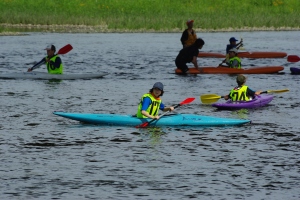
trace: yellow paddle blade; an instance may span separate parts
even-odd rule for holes
[[[287,92],[290,90],[288,89],[283,89],[281,90],[268,90],[267,93],[278,93]]]
[[[203,94],[205,95],[201,95],[200,98],[201,102],[206,104],[210,104],[216,102],[221,98],[222,98],[222,97],[216,94]]]

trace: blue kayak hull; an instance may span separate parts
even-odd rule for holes
[[[238,119],[222,118],[209,116],[205,116],[190,114],[173,114],[171,115],[166,115],[155,121],[150,124],[152,126],[223,126],[240,125],[252,122],[249,120]],[[57,112],[53,112],[53,114],[66,118],[78,121],[85,123],[93,124],[106,125],[131,126],[136,126],[141,124],[145,122],[148,122],[152,119],[142,118],[144,119],[134,117],[130,115],[106,114],[99,114],[77,113]]]
[[[229,109],[227,110],[234,109],[241,109],[256,108],[264,106],[271,102],[273,100],[273,96],[271,95],[257,95],[253,100],[247,101],[233,101],[229,100],[224,103],[215,103],[211,105],[219,109]]]

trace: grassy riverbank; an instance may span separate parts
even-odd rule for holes
[[[195,19],[194,27],[198,30],[237,30],[250,29],[256,27],[257,30],[262,29],[299,29],[300,20],[299,16],[300,10],[300,0],[245,0],[241,1],[223,0],[68,0],[53,0],[49,1],[41,0],[0,0],[0,32],[7,30],[13,31],[17,29],[32,27],[36,29],[49,29],[49,27],[63,27],[66,25],[77,26],[80,33],[80,26],[89,29],[93,29],[97,32],[118,31],[122,32],[131,31],[157,31],[168,32],[181,31],[186,28],[185,21],[188,19]]]

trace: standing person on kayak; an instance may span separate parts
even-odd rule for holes
[[[186,23],[188,27],[188,28],[184,30],[182,34],[181,39],[180,39],[183,46],[183,48],[190,46],[196,41],[197,37],[195,30],[194,31],[193,26],[194,20],[188,20]]]
[[[156,82],[150,90],[149,93],[144,94],[142,97],[140,102],[138,106],[137,117],[138,118],[144,118],[159,119],[158,113],[159,109],[165,112],[174,110],[174,107],[165,107],[165,106],[160,98],[160,96],[162,96],[164,92],[163,89],[163,84],[160,82]]]
[[[237,86],[231,90],[229,94],[224,96],[225,101],[226,100],[230,99],[233,101],[248,101],[252,99],[257,95],[261,94],[262,92],[261,90],[257,91],[255,91],[251,90],[248,86],[245,85],[246,81],[246,77],[244,75],[240,74],[239,74],[236,79],[238,86]]]
[[[243,39],[240,39],[242,40],[238,43],[236,43],[238,40],[236,38],[232,37],[229,39],[230,45],[229,43],[226,47],[226,54],[228,54],[230,49],[237,48],[235,49],[239,49],[242,45],[243,47]]]
[[[61,59],[58,55],[55,55],[56,49],[57,48],[53,45],[49,45],[44,49],[47,50],[47,56],[43,58],[40,62],[36,63],[33,67],[29,68],[28,71],[29,72],[33,71],[35,69],[39,68],[42,64],[46,63],[47,69],[49,74],[63,74],[63,67]]]
[[[229,40],[230,44],[227,44],[226,49],[226,58],[223,60],[221,64],[227,62],[228,62],[229,58],[229,50],[232,50],[230,49],[236,48],[237,50],[241,47],[243,46],[243,39],[240,39],[242,40],[238,43],[235,42],[239,41],[234,37],[231,37]]]
[[[184,74],[188,73],[189,69],[187,65],[187,63],[193,62],[195,68],[198,69],[199,69],[198,63],[197,62],[197,58],[199,53],[199,49],[203,49],[202,48],[205,43],[201,38],[198,38],[195,42],[195,43],[190,46],[186,47],[181,50],[180,51],[175,60],[175,65],[176,63],[177,68],[181,70],[183,74]]]
[[[227,67],[232,68],[241,69],[241,59],[237,56],[238,54],[238,50],[235,48],[229,50],[229,60],[225,63],[228,65],[222,65],[222,64],[224,61],[220,64],[219,63],[219,67]]]

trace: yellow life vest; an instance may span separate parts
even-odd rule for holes
[[[48,62],[46,63],[47,67],[48,73],[53,74],[63,74],[63,67],[62,63],[61,63],[59,68],[57,68],[54,66],[50,64],[52,63]],[[50,60],[51,61],[55,62],[55,61],[58,56],[59,55],[57,55],[53,56]],[[46,58],[47,61],[48,57],[48,55]]]
[[[239,57],[236,56],[230,59],[229,60],[229,64],[231,68],[234,68],[241,69],[241,61]],[[231,67],[233,62],[235,61],[236,59],[238,62],[238,67]]]
[[[186,47],[187,46],[191,46],[190,45],[194,44],[197,38],[197,36],[194,30],[193,29],[191,33],[189,30],[187,30],[188,34],[188,38],[185,42]]]
[[[230,95],[229,95],[232,101],[248,101],[251,99],[247,96],[247,92],[248,86],[244,86],[246,85],[240,87],[236,87],[230,91]]]
[[[145,97],[149,97],[151,99],[151,103],[147,109],[146,112],[147,112],[151,115],[153,116],[157,116],[158,114],[158,113],[160,106],[161,102],[162,102],[160,98],[156,98],[149,93],[143,95],[139,104],[137,114],[137,118],[148,118],[141,113],[142,112],[141,108],[142,110],[142,103]]]

